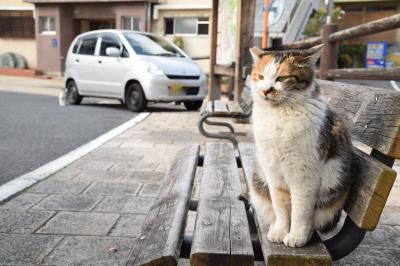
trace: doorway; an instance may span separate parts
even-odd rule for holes
[[[106,29],[115,29],[116,27],[115,19],[103,20],[93,20],[83,19],[81,20],[80,21],[80,33],[82,33],[95,30]]]

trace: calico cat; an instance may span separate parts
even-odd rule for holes
[[[295,247],[304,246],[316,230],[326,232],[333,228],[338,221],[352,182],[349,174],[352,148],[349,132],[344,122],[327,105],[314,78],[314,65],[320,54],[321,47],[314,47],[307,50],[276,52],[267,52],[255,47],[250,49],[254,62],[251,75],[252,79],[253,109],[253,128],[258,162],[264,176],[254,176],[250,191],[250,201],[255,211],[265,223],[270,225],[267,237],[271,242],[283,242],[286,246]]]

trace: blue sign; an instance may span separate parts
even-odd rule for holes
[[[388,42],[368,42],[367,46],[366,59],[366,68],[385,68],[386,66],[387,43]]]
[[[58,42],[57,38],[52,38],[51,40],[51,44],[52,48],[57,48],[58,44]]]

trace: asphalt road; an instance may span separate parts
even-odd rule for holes
[[[63,107],[59,106],[57,97],[51,96],[5,92],[0,92],[0,185],[16,177],[33,170],[49,162],[90,141],[117,126],[133,118],[136,114],[129,111],[120,104],[99,104],[99,100],[84,100],[82,105]]]

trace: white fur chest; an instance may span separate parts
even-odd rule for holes
[[[255,101],[253,111],[253,128],[256,145],[259,155],[262,154],[263,158],[258,159],[275,164],[287,160],[296,160],[293,156],[300,160],[308,151],[312,157],[317,149],[316,145],[318,140],[319,131],[323,120],[324,110],[317,112],[302,112],[277,106],[269,106],[262,102]]]

